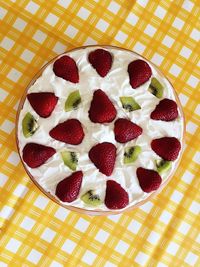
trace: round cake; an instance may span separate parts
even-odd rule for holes
[[[57,57],[43,68],[28,88],[21,102],[19,109],[17,131],[17,142],[21,158],[26,170],[35,183],[49,196],[58,203],[69,208],[80,210],[102,212],[119,212],[141,204],[156,191],[160,190],[169,179],[177,167],[183,149],[184,119],[180,103],[170,83],[153,64],[134,52],[112,46],[89,46],[72,50]]]

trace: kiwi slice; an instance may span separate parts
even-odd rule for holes
[[[125,149],[124,158],[124,164],[130,164],[134,162],[134,160],[135,162],[141,152],[142,151],[140,146],[131,146],[133,147],[128,147]]]
[[[150,86],[149,87],[149,91],[155,96],[160,99],[161,97],[162,99],[163,93],[163,89],[164,89],[162,84],[154,77],[151,80]]]
[[[94,193],[96,192],[92,190],[87,191],[85,194],[84,193],[81,197],[81,200],[85,203],[91,206],[97,206],[101,204],[102,202],[98,194]]]
[[[167,161],[162,159],[160,160],[156,160],[156,165],[158,173],[162,174],[162,173],[166,172],[170,169],[172,165],[171,161]]]
[[[65,110],[66,112],[70,111],[74,109],[77,109],[79,105],[81,102],[81,97],[79,91],[80,90],[77,90],[73,92],[69,94],[69,95],[65,103]]]
[[[122,106],[126,111],[131,112],[135,110],[141,109],[141,106],[135,101],[133,97],[120,97],[120,100],[122,104]]]
[[[62,151],[61,154],[64,164],[70,168],[71,170],[75,171],[78,163],[78,153],[73,152],[69,151]]]
[[[38,125],[37,121],[32,114],[28,112],[25,116],[22,121],[22,128],[24,136],[27,138],[31,136],[35,133],[39,126]]]

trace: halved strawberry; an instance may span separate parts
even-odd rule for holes
[[[35,143],[27,143],[23,149],[23,159],[26,164],[30,167],[32,168],[36,168],[42,165],[43,164],[51,157],[56,153],[56,150],[54,148]]]
[[[89,152],[89,157],[90,159],[99,170],[99,171],[107,176],[110,176],[112,173],[114,168],[116,156],[116,148],[112,143],[106,142],[102,142],[104,143],[100,143],[92,147]]]
[[[78,69],[76,63],[73,58],[69,57],[70,56],[65,55],[56,60],[53,65],[53,70],[56,76],[60,77],[64,79],[73,83],[78,83],[79,81],[79,76]]]
[[[53,111],[57,103],[58,99],[58,97],[56,97],[54,93],[46,92],[39,92],[37,93],[31,93],[27,95],[27,97],[32,107],[39,116],[45,118],[49,117]]]
[[[143,61],[145,60],[137,59],[139,60],[132,61],[128,66],[128,70],[130,81],[131,86],[135,89],[143,84],[148,81],[152,74],[151,68],[150,67],[147,62]]]
[[[175,101],[166,98],[162,100],[161,100],[154,110],[150,115],[151,119],[155,120],[170,121],[175,120],[178,116],[178,114],[177,105]]]
[[[125,143],[132,140],[136,138],[142,134],[143,130],[141,127],[127,119],[120,118],[115,121],[114,127],[115,139],[116,141],[121,143]]]
[[[112,180],[108,180],[107,183],[105,199],[105,201],[104,201],[107,208],[112,209],[122,209],[126,207],[129,203],[129,197],[127,192],[122,188],[120,184]]]
[[[55,195],[62,201],[65,202],[71,202],[77,199],[81,187],[83,175],[82,171],[79,171],[72,173],[70,176],[64,179],[57,184]]]
[[[162,158],[165,160],[169,161],[173,161],[176,160],[179,154],[180,148],[181,150],[181,145],[178,139],[174,137],[165,137],[161,138],[152,140],[151,145],[151,147],[154,151],[157,154]]]
[[[148,193],[152,191],[154,191],[158,189],[162,181],[162,179],[158,173],[159,172],[157,172],[153,170],[147,169],[140,167],[138,167],[136,172],[139,183],[141,188],[144,192]]]
[[[115,118],[117,113],[115,108],[113,104],[106,94],[100,89],[99,89],[94,92],[93,97],[89,111],[89,117],[92,122],[97,123],[105,123],[112,122]]]
[[[59,124],[50,131],[49,134],[51,137],[57,140],[68,144],[77,145],[81,143],[84,137],[84,134],[82,126],[79,120],[75,119],[71,119]]]
[[[97,72],[101,77],[105,77],[111,68],[112,64],[112,55],[107,51],[103,49],[98,49],[89,53],[88,59],[91,65],[95,68]]]

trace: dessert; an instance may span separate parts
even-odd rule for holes
[[[164,76],[149,62],[137,54],[127,50],[106,46],[92,46],[76,49],[59,56],[46,66],[28,89],[19,109],[19,114],[17,135],[19,151],[25,168],[34,181],[50,196],[63,206],[95,211],[120,211],[132,207],[146,199],[156,191],[162,188],[177,167],[183,147],[184,120],[181,108],[172,86]]]

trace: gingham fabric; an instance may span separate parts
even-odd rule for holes
[[[200,49],[199,41],[200,13],[199,1],[179,0],[174,1],[142,0],[135,1],[127,0],[60,0],[56,1],[30,0],[0,0],[0,32],[1,36],[0,53],[1,64],[0,85],[0,191],[1,209],[0,267],[6,266],[75,267],[93,266],[98,267],[109,267],[146,266],[150,267],[185,266],[200,266],[200,162],[200,93],[198,85],[200,75],[199,70],[200,63],[199,59]],[[184,154],[179,168],[171,181],[159,195],[136,210],[120,215],[105,217],[93,217],[81,215],[62,208],[44,196],[29,179],[20,162],[15,143],[15,117],[19,101],[27,85],[37,71],[48,61],[58,54],[72,48],[89,44],[110,44],[127,48],[140,53],[157,65],[171,81],[177,91],[185,112],[186,120],[186,144]]]

